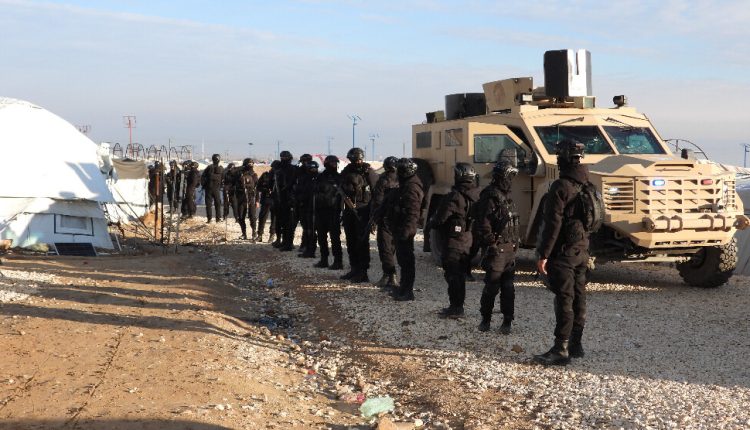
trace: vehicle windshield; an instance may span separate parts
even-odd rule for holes
[[[629,127],[605,126],[603,128],[615,145],[618,152],[622,154],[664,154],[665,150],[660,144],[649,128],[643,127]]]
[[[550,154],[556,154],[556,144],[559,140],[568,139],[579,141],[585,145],[585,153],[590,154],[613,154],[614,150],[609,144],[601,133],[599,127],[595,126],[546,126],[542,127],[535,127],[535,130],[543,142],[545,147]]]

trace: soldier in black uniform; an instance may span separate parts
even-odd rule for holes
[[[342,179],[341,188],[343,192],[344,210],[342,218],[351,270],[340,278],[356,283],[369,282],[367,273],[370,261],[369,233],[368,225],[370,210],[369,206],[372,189],[377,180],[377,175],[368,163],[364,163],[364,151],[360,148],[355,147],[348,151],[347,158],[351,162],[341,172]]]
[[[294,204],[293,187],[295,180],[297,167],[292,164],[293,155],[288,151],[281,151],[279,167],[274,176],[276,199],[274,203],[278,203],[277,220],[281,229],[281,237],[278,237],[279,242],[278,246],[281,251],[293,251],[294,228],[296,228],[296,220],[292,226],[292,219],[296,219],[294,213]]]
[[[440,205],[430,221],[430,228],[439,228],[445,240],[442,252],[442,264],[445,278],[448,284],[449,306],[441,310],[440,318],[462,318],[464,314],[465,287],[467,267],[470,263],[468,257],[472,243],[472,207],[478,199],[479,193],[476,183],[476,173],[473,167],[467,163],[457,163],[454,168],[454,185],[450,193],[441,199]]]
[[[320,248],[321,256],[320,261],[313,266],[323,268],[327,267],[332,270],[339,270],[343,269],[341,238],[341,197],[339,193],[341,176],[338,172],[339,159],[334,155],[328,155],[324,160],[324,171],[317,176],[314,189],[315,209],[315,226],[318,244]],[[328,265],[329,248],[327,243],[330,236],[333,259],[332,265]]]
[[[230,205],[234,212],[236,205],[232,201],[234,197],[232,178],[233,171],[235,164],[230,162],[224,170],[222,181],[223,214],[223,217],[226,222],[229,213]],[[236,219],[236,216],[233,212],[233,214]]]
[[[540,273],[547,276],[549,289],[555,294],[554,305],[556,320],[554,346],[546,353],[534,356],[534,361],[546,365],[567,365],[572,357],[583,357],[584,353],[581,342],[585,322],[586,306],[585,288],[587,280],[589,254],[588,253],[589,239],[575,205],[580,185],[588,182],[588,168],[581,163],[584,151],[584,145],[576,141],[565,139],[557,143],[557,160],[560,172],[559,177],[550,187],[544,203],[543,224],[537,248],[538,259],[537,268]]]
[[[307,241],[310,236],[310,230],[315,227],[307,225],[307,220],[303,218],[303,210],[302,206],[310,197],[304,193],[310,188],[310,175],[306,167],[308,162],[312,161],[312,155],[305,153],[299,157],[298,164],[295,174],[292,194],[294,210],[290,220],[291,224],[290,229],[293,235],[296,231],[297,224],[301,224],[302,228],[301,242],[298,248],[299,254],[299,258],[303,256],[308,245]]]
[[[188,159],[183,165],[183,172],[185,172],[185,191],[182,203],[182,216],[185,218],[193,218],[197,210],[195,200],[195,192],[200,182],[200,174],[198,170],[199,166],[198,163]]]
[[[242,233],[242,239],[248,239],[247,234],[247,227],[245,219],[249,218],[251,222],[251,228],[253,235],[250,240],[255,242],[255,227],[256,219],[255,215],[256,197],[256,188],[258,180],[258,175],[253,171],[254,161],[250,158],[245,158],[240,168],[234,175],[234,196],[236,204],[236,212],[235,210],[236,219],[240,226]]]
[[[270,214],[269,243],[273,241],[276,226],[275,224],[273,208],[273,199],[272,195],[274,186],[273,178],[274,172],[274,168],[278,166],[278,159],[271,164],[271,169],[262,173],[258,181],[257,191],[260,208],[258,219],[258,242],[262,242],[266,221]]]
[[[300,221],[303,227],[302,234],[302,252],[297,256],[305,258],[315,258],[316,242],[315,227],[314,222],[315,218],[314,195],[315,181],[317,181],[319,165],[315,160],[309,160],[300,168],[306,172],[299,177],[295,190],[297,196],[296,200],[298,209],[300,216]]]
[[[215,208],[217,222],[221,220],[221,185],[223,178],[223,168],[220,164],[220,158],[219,154],[212,154],[212,164],[205,168],[201,177],[201,185],[204,191],[207,221],[207,223],[211,223],[212,213],[212,204]]]
[[[395,193],[392,204],[389,204],[388,221],[395,240],[395,248],[396,258],[401,271],[401,280],[400,287],[394,291],[394,300],[399,301],[409,301],[414,300],[413,287],[415,279],[414,237],[417,231],[421,211],[421,207],[424,196],[423,185],[416,173],[417,165],[414,161],[408,158],[401,158],[397,164],[397,172],[399,187],[390,192]]]
[[[395,193],[399,185],[399,180],[396,171],[396,165],[398,158],[389,155],[383,162],[384,171],[379,177],[373,188],[371,204],[371,218],[370,223],[373,228],[377,227],[377,243],[383,274],[377,285],[382,288],[393,287],[397,286],[395,274],[396,270],[395,265],[395,245],[390,223],[387,218],[388,206],[391,202],[389,196],[391,193]]]
[[[181,176],[182,172],[179,168],[176,160],[172,160],[170,163],[170,170],[166,173],[165,179],[167,190],[167,194],[170,210],[171,213],[177,209],[177,205],[180,199]]]
[[[500,304],[503,315],[503,321],[499,331],[503,334],[510,334],[512,322],[514,318],[514,306],[515,292],[514,287],[515,265],[515,255],[519,239],[518,213],[510,194],[512,182],[518,171],[509,160],[501,159],[493,168],[493,178],[491,183],[483,189],[476,207],[476,220],[474,224],[474,236],[485,250],[482,267],[485,271],[485,285],[481,297],[480,312],[483,318],[478,328],[481,332],[489,330],[496,295],[500,292]]]

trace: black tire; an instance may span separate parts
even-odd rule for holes
[[[681,277],[689,285],[704,288],[715,288],[724,284],[731,278],[738,262],[737,253],[737,242],[735,237],[730,242],[722,246],[707,247],[702,249],[689,260],[678,264],[677,268]]]

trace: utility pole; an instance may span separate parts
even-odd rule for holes
[[[350,115],[346,116],[351,120],[352,120],[352,148],[356,147],[355,146],[355,128],[358,122],[362,120],[358,115],[354,114]]]
[[[330,136],[328,136],[327,139],[327,155],[331,155],[331,143],[334,138]]]
[[[124,121],[125,127],[129,129],[129,146],[131,150],[130,158],[134,158],[133,154],[132,139],[132,129],[135,128],[136,124],[136,116],[134,115],[126,115],[122,117]]]
[[[379,138],[379,134],[375,133],[371,133],[369,136],[371,143],[372,153],[371,157],[373,157],[370,159],[374,161],[377,160],[377,159],[375,155],[375,139],[378,138]]]
[[[280,159],[280,148],[281,140],[278,140],[276,141],[277,145],[276,158],[277,160]]]
[[[744,149],[743,167],[747,167],[747,154],[750,150],[750,144],[746,143],[742,143],[739,145],[742,145]]]

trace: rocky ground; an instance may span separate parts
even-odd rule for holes
[[[282,253],[268,245],[233,240],[239,233],[235,225],[206,224],[196,219],[182,224],[177,255],[133,238],[126,240],[123,253],[95,258],[6,255],[0,272],[0,428],[206,428],[424,428],[485,429],[512,428],[750,428],[750,373],[747,358],[750,354],[750,279],[736,275],[728,285],[712,290],[685,287],[672,267],[645,265],[603,265],[596,270],[589,285],[586,356],[563,368],[545,368],[529,363],[532,355],[549,349],[553,324],[552,296],[532,275],[532,254],[522,252],[517,275],[516,320],[510,336],[498,334],[499,313],[491,333],[476,331],[482,282],[468,283],[465,320],[440,320],[435,313],[447,303],[445,280],[428,253],[417,251],[416,302],[397,303],[372,284],[349,284],[338,279],[340,272],[311,268],[315,260],[298,258],[294,252]],[[395,401],[392,413],[365,419],[359,411],[362,402],[387,397]],[[381,275],[373,240],[371,280]]]

